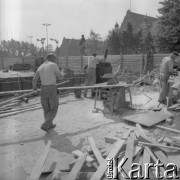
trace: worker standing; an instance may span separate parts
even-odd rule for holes
[[[166,98],[168,94],[169,90],[169,86],[168,82],[170,75],[177,75],[177,71],[176,71],[173,69],[174,63],[177,59],[179,56],[180,55],[176,52],[172,52],[169,57],[164,57],[164,60],[163,58],[162,63],[160,69],[160,91],[159,100],[157,100],[161,103],[165,103],[166,102]]]
[[[48,132],[49,129],[57,127],[55,126],[57,125],[53,124],[53,120],[55,117],[57,113],[58,107],[59,106],[58,91],[56,85],[57,78],[58,80],[62,80],[63,78],[63,72],[62,75],[56,63],[57,59],[55,55],[53,54],[48,54],[45,61],[37,70],[33,79],[33,89],[36,90],[37,88],[36,86],[38,78],[40,78],[41,82],[41,104],[44,112],[44,116],[45,122],[41,125],[41,129],[47,132]]]
[[[91,86],[95,84],[96,82],[96,66],[98,62],[97,58],[96,57],[96,53],[93,54],[93,55],[88,58],[88,66],[86,70],[87,76],[85,83],[85,86]],[[87,89],[84,89],[84,97],[88,96],[87,95]],[[92,88],[91,92],[93,97],[94,90]]]

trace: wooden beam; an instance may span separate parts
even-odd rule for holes
[[[33,168],[31,173],[29,177],[28,176],[27,180],[39,180],[39,178],[41,174],[41,172],[42,170],[46,159],[49,151],[50,150],[51,142],[52,141],[48,141],[47,145],[45,146],[44,151],[41,155],[37,162]]]
[[[1,106],[10,102],[14,100],[16,100],[20,98],[26,97],[30,95],[34,94],[41,91],[40,90],[40,89],[33,91],[32,89],[31,92],[28,93],[14,98],[1,102],[0,105]],[[70,81],[66,81],[58,84],[56,85],[62,85]]]
[[[164,126],[158,125],[153,126],[161,129],[170,131],[176,133],[180,133],[180,130],[169,128]]]
[[[134,152],[134,146],[135,134],[132,132],[131,131],[129,138],[128,136],[127,142],[125,154],[124,159],[127,159],[126,164],[124,164],[124,169],[127,175],[128,175],[130,170],[131,170],[131,166],[133,162]],[[125,179],[121,174],[120,176],[121,178],[119,179],[125,180]]]
[[[142,175],[145,175],[146,171],[145,173],[145,164],[149,164],[150,162],[150,154],[146,151],[148,150],[144,149],[143,154],[142,167]]]
[[[155,163],[157,163],[157,159],[158,160],[154,154],[152,152],[149,147],[145,146],[144,147],[146,150],[150,155],[154,162]],[[165,172],[164,168],[161,167],[160,169],[163,174],[164,174],[164,170]]]
[[[168,163],[172,163],[167,157],[161,150],[155,150],[153,151],[154,153],[158,158],[164,165],[166,167]]]
[[[106,173],[107,167],[107,160],[110,159],[115,158],[121,149],[123,145],[125,142],[125,140],[119,140],[114,146],[112,150],[110,152],[105,160],[102,161],[104,162],[102,162],[97,170],[93,175],[91,179],[92,180],[101,180],[101,179],[104,175],[105,171]]]
[[[127,142],[125,154],[125,159],[128,158],[128,159],[125,165],[124,164],[124,169],[127,173],[128,174],[131,168],[132,162],[133,162],[134,150],[134,143],[135,135],[134,133],[130,133],[130,136],[127,140]]]
[[[138,142],[139,145],[143,145],[152,147],[161,148],[165,148],[169,149],[176,150],[180,151],[180,148],[176,147],[163,145],[155,143],[155,144],[143,142]]]
[[[84,154],[80,157],[79,158],[76,163],[73,167],[70,173],[67,178],[67,180],[76,180],[77,177],[86,159],[87,155],[86,153]]]
[[[2,114],[1,113],[0,118],[2,118],[13,115],[19,114],[24,112],[31,111],[43,108],[40,106],[36,106],[38,107],[33,107],[26,109],[20,110],[13,112]]]
[[[88,140],[92,150],[93,150],[95,156],[99,164],[101,164],[104,159],[101,154],[99,150],[96,146],[94,139],[92,137],[88,137]]]

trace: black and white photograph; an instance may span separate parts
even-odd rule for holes
[[[180,0],[0,0],[0,180],[105,180],[114,179],[118,180],[135,179],[180,179]]]

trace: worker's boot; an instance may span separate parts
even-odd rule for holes
[[[52,129],[56,127],[56,124],[51,123],[48,128],[48,129]]]
[[[46,124],[44,122],[41,126],[41,129],[46,132],[48,133],[49,131]]]

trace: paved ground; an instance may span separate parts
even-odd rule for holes
[[[121,112],[121,115],[110,115],[104,116],[101,112],[97,113],[92,113],[94,100],[88,98],[76,99],[75,100],[74,93],[66,97],[60,98],[60,104],[58,112],[54,122],[58,126],[53,130],[52,130],[47,134],[39,129],[43,121],[43,114],[42,109],[31,111],[16,115],[0,119],[0,169],[5,170],[13,168],[17,166],[22,166],[27,172],[31,172],[32,169],[48,140],[52,140],[52,146],[46,162],[46,166],[58,161],[58,167],[65,168],[67,163],[73,159],[71,153],[73,150],[80,149],[87,144],[87,136],[93,136],[98,146],[103,148],[109,146],[104,142],[104,137],[109,134],[117,133],[121,137],[125,131],[134,125],[131,123],[124,122],[121,117],[122,114],[130,114],[127,111]],[[148,97],[142,94],[137,94],[133,96],[133,103],[135,107],[143,106],[144,107],[154,103],[158,96],[158,92],[145,93],[153,98],[150,102]],[[147,130],[146,128],[146,132],[157,138],[162,136],[165,132],[153,129]],[[39,102],[39,98],[30,101],[29,103]],[[102,107],[102,102],[98,102],[98,107]]]

